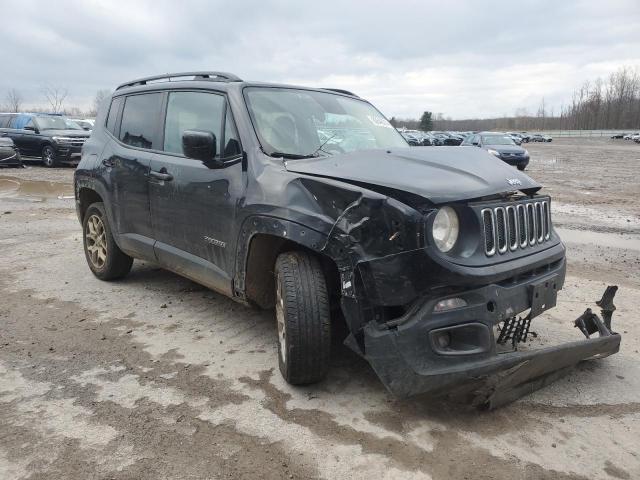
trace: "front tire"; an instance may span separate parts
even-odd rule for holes
[[[57,166],[58,164],[55,151],[51,145],[45,145],[42,150],[42,160],[45,166],[51,168]]]
[[[95,276],[102,280],[113,280],[121,278],[127,275],[131,268],[133,259],[120,250],[113,238],[104,207],[104,203],[94,203],[88,207],[83,220],[83,240],[86,259],[90,269]]]
[[[279,367],[282,375],[287,382],[293,385],[302,385],[318,382],[325,377],[329,369],[331,345],[330,306],[325,277],[320,263],[316,257],[303,252],[287,252],[278,256],[275,267],[276,283],[276,316],[278,324],[278,347]]]
[[[520,171],[524,171],[526,167],[526,165],[518,165],[517,168]]]

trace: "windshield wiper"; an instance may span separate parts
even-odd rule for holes
[[[272,152],[268,154],[268,155],[275,158],[298,159],[317,158],[319,155],[315,153],[313,154],[300,154],[281,152]]]
[[[335,137],[337,136],[337,132],[336,132],[324,141],[311,155],[316,155],[317,157],[318,152],[322,151],[323,152],[328,154],[331,155],[330,152],[326,152],[323,148],[327,143]]]

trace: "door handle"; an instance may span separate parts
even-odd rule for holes
[[[157,179],[165,181],[169,181],[173,180],[173,175],[167,173],[166,169],[164,168],[163,168],[159,171],[150,170],[150,176]]]

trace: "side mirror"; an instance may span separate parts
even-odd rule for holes
[[[36,127],[32,126],[25,126],[23,129],[25,130],[32,131],[36,133],[38,133],[38,131]]]
[[[215,162],[216,148],[216,138],[213,132],[201,130],[187,130],[183,132],[182,139],[183,152],[186,157],[199,160],[205,162],[217,164],[222,162]]]
[[[472,145],[477,146],[479,146],[479,142],[473,142]]]

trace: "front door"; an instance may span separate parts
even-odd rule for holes
[[[210,92],[194,91],[175,91],[168,94],[164,132],[163,152],[151,160],[149,186],[151,214],[155,240],[155,253],[163,265],[219,291],[230,294],[235,245],[235,223],[236,205],[244,190],[244,177],[242,169],[240,146],[232,117],[224,95]],[[203,130],[213,133],[216,139],[216,164],[184,157],[182,147],[182,135],[185,130]]]

